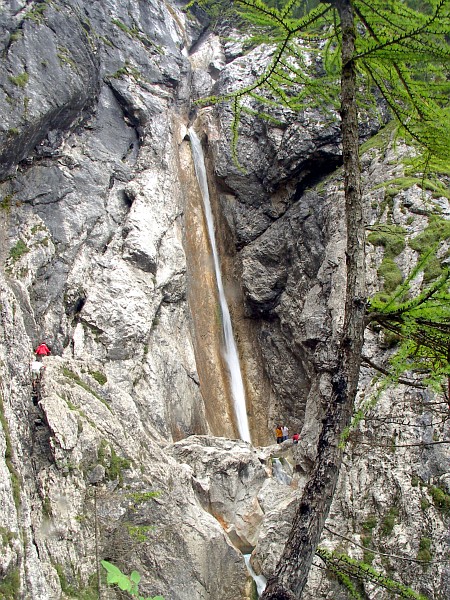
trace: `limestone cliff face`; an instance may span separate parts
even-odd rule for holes
[[[323,125],[319,114],[280,115],[282,126],[269,128],[256,120],[243,120],[240,153],[245,175],[231,163],[229,110],[195,109],[193,100],[252,76],[262,58],[255,50],[243,58],[240,45],[210,34],[204,14],[186,16],[181,4],[139,0],[24,2],[0,3],[0,36],[3,60],[0,70],[0,211],[0,387],[0,499],[3,515],[0,532],[0,594],[20,599],[98,598],[98,559],[110,559],[126,571],[137,569],[143,577],[142,592],[172,600],[251,598],[251,585],[242,554],[252,552],[255,570],[269,574],[277,560],[295,504],[317,452],[317,423],[322,411],[309,400],[321,362],[334,360],[327,349],[342,320],[343,254],[338,124]],[[324,545],[342,547],[360,559],[361,546],[415,557],[424,538],[431,540],[433,561],[418,574],[412,563],[388,563],[378,554],[374,563],[438,600],[450,594],[444,553],[449,541],[445,514],[433,502],[433,486],[449,489],[447,446],[390,448],[400,429],[405,444],[449,434],[426,406],[430,399],[421,392],[400,389],[384,400],[349,448],[332,513]],[[208,240],[186,132],[192,116],[204,144],[225,284],[242,363],[253,446],[239,442],[221,350],[221,330]],[[398,154],[365,154],[368,223],[385,219],[383,182],[398,173]],[[413,215],[412,236],[427,225],[426,207],[417,188],[396,195],[391,214],[402,225]],[[43,340],[50,346],[40,397],[33,397],[29,368],[35,346]],[[345,597],[337,582],[313,570],[306,598]],[[272,446],[274,426],[279,419],[303,434],[299,448]],[[373,291],[380,285],[376,272],[381,258],[379,248],[367,260]],[[380,341],[374,332],[367,337],[367,354],[382,359]],[[392,412],[392,403],[400,408],[381,432],[390,447],[386,449],[374,424]],[[361,399],[370,394],[372,371],[366,370],[361,381]],[[367,118],[360,133],[366,139],[380,126]],[[366,597],[386,600],[389,595],[367,588]],[[401,259],[405,270],[415,256],[406,252]],[[101,583],[101,598],[117,597]],[[382,526],[387,516],[394,518],[391,530]],[[448,203],[440,199],[444,216],[449,217]],[[396,426],[405,416],[412,427]],[[277,457],[287,473],[279,477]],[[372,540],[362,540],[369,527]]]
[[[188,120],[190,66],[185,54],[203,28],[197,21],[188,22],[180,9],[157,2],[77,3],[19,3],[3,6],[1,96],[2,123],[1,326],[2,447],[1,496],[3,506],[1,572],[6,585],[20,598],[96,597],[96,558],[109,558],[126,570],[133,565],[144,575],[147,594],[164,593],[168,598],[219,597],[226,581],[229,588],[222,597],[244,596],[248,578],[241,553],[230,543],[218,521],[203,508],[192,486],[192,471],[162,450],[166,444],[194,433],[235,436],[227,414],[222,416],[223,431],[209,425],[196,362],[184,240],[196,234],[185,227],[186,197],[197,187],[183,162],[183,138]],[[29,367],[35,346],[45,340],[53,352],[45,364],[44,389],[33,402]],[[224,567],[222,576],[211,578],[217,560]],[[162,493],[156,501],[148,497],[150,490]],[[163,516],[156,514],[169,501]],[[214,393],[208,410],[214,412]],[[202,226],[197,224],[201,247]]]

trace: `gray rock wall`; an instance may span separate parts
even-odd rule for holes
[[[167,597],[217,598],[226,580],[231,586],[222,597],[243,596],[247,580],[243,557],[231,544],[216,519],[210,517],[192,491],[192,474],[161,450],[169,441],[209,431],[194,352],[184,245],[185,184],[182,180],[179,147],[187,124],[189,67],[185,49],[202,30],[198,22],[188,22],[178,8],[156,3],[36,3],[2,6],[2,42],[6,59],[2,64],[2,186],[1,259],[2,441],[1,500],[6,512],[2,527],[1,592],[12,589],[15,598],[96,597],[96,555],[115,561],[126,571],[136,567],[143,575],[147,594],[165,593]],[[33,397],[29,367],[35,346],[43,340],[53,349],[45,364],[44,386],[39,398]],[[223,564],[223,576],[211,578],[213,556]],[[150,490],[162,492],[157,501],[144,496]]]
[[[448,494],[448,404],[445,397],[423,389],[402,385],[384,392],[375,404],[374,399],[380,375],[370,364],[387,368],[392,347],[379,331],[369,328],[366,333],[363,364],[356,407],[364,410],[367,417],[352,433],[346,448],[339,482],[320,546],[368,563],[377,570],[431,599],[445,598],[448,593],[448,515],[443,494]],[[448,200],[425,195],[419,187],[403,190],[388,201],[380,182],[393,181],[403,173],[402,159],[411,151],[402,144],[378,146],[380,140],[361,157],[364,170],[363,191],[366,202],[366,219],[371,225],[382,224],[387,230],[394,224],[405,229],[405,248],[395,260],[405,276],[418,259],[407,244],[427,228],[429,216],[435,210],[448,219]],[[327,290],[325,282],[334,282],[326,304],[326,296],[313,287],[307,292],[303,310],[288,312],[289,304],[281,299],[278,315],[289,315],[295,323],[295,341],[303,346],[309,339],[304,332],[327,331],[324,327],[334,315],[339,315],[339,299],[340,279],[335,267],[340,263],[335,259],[323,262],[317,277],[317,285]],[[279,507],[279,514],[263,522],[253,560],[258,572],[270,572],[275,566],[292,517],[292,506]],[[315,456],[321,408],[310,401],[311,395],[307,402],[300,444],[293,454],[298,468],[307,471]],[[316,556],[304,598],[348,598],[350,593],[337,579],[324,575],[323,564]],[[336,204],[329,204],[331,219],[326,222],[332,235],[324,237],[328,253],[340,247],[338,209],[339,197],[335,195],[338,178],[332,177],[321,193]],[[382,284],[377,272],[384,254],[380,249],[368,242],[367,270],[370,295],[379,290]],[[392,593],[370,583],[356,588],[362,598],[392,598]],[[326,336],[317,335],[318,342],[307,357],[314,367],[327,358],[322,341],[326,342]],[[443,241],[440,252],[442,259],[448,250],[448,242]],[[334,272],[322,278],[320,274],[325,265]],[[300,488],[306,477],[300,474],[298,481]],[[279,528],[273,528],[273,522],[281,524]]]

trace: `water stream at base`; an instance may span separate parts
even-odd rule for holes
[[[240,367],[238,354],[233,332],[230,314],[224,291],[216,241],[213,218],[210,200],[202,147],[199,138],[193,130],[189,128],[189,134],[195,169],[196,174],[203,200],[203,205],[213,257],[219,300],[222,316],[222,322],[224,338],[224,357],[229,371],[231,391],[237,423],[239,434],[242,440],[251,442],[246,409],[245,392]]]
[[[273,458],[272,461],[273,477],[280,483],[286,485],[290,485],[292,481],[292,476],[287,473],[282,463],[279,458]]]
[[[266,578],[262,575],[256,575],[250,563],[251,554],[245,554],[244,557],[248,572],[252,577],[255,582],[257,590],[258,596],[259,597],[262,595],[265,589],[267,582]]]

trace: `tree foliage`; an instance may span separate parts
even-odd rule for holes
[[[363,596],[357,590],[352,580],[355,580],[372,583],[387,590],[393,595],[412,600],[428,600],[426,597],[416,592],[410,588],[386,576],[379,572],[370,565],[360,561],[356,560],[345,554],[337,552],[331,552],[323,548],[318,547],[316,553],[322,560],[330,571],[334,573],[338,579],[347,589],[351,597],[357,600],[363,600]]]
[[[450,26],[450,0],[430,0],[402,2],[397,0],[355,0],[351,3],[354,13],[354,25],[357,31],[355,51],[352,58],[357,68],[359,105],[376,109],[376,100],[385,102],[407,136],[419,143],[435,156],[448,158],[448,142],[450,131],[450,81],[448,77],[450,58],[449,38]],[[229,102],[233,110],[233,148],[236,161],[239,124],[242,112],[273,118],[270,108],[280,104],[296,112],[312,106],[319,106],[328,114],[339,106],[339,91],[342,68],[342,32],[336,2],[307,2],[300,0],[265,2],[261,0],[236,0],[233,5],[241,20],[252,25],[249,44],[271,44],[272,52],[270,63],[251,84],[218,96],[202,99],[203,103]],[[209,6],[210,0],[199,0],[199,4]]]
[[[389,387],[405,382],[418,387],[429,387],[438,392],[443,392],[449,402],[450,362],[450,271],[447,266],[441,267],[438,275],[418,293],[412,293],[411,286],[418,276],[423,278],[428,264],[435,259],[439,243],[435,243],[420,259],[405,279],[388,295],[384,290],[369,300],[366,318],[366,322],[370,327],[379,328],[394,341],[388,367],[378,367],[384,375],[368,399],[354,414],[350,425],[344,429],[341,438],[341,447],[344,447],[349,435],[366,416],[368,412],[377,402],[381,394]],[[377,367],[371,362],[371,367]]]
[[[140,600],[164,600],[163,596],[144,597],[139,594],[139,588],[138,588],[141,577],[137,571],[132,571],[129,576],[125,575],[117,566],[105,560],[100,562],[107,572],[107,583],[110,585],[117,585],[122,590],[127,592],[132,596],[136,596]]]
[[[411,283],[424,267],[434,252],[430,251],[416,266],[401,285],[389,296],[380,294],[371,299],[368,311],[367,320],[372,323],[376,323],[384,329],[393,333],[397,337],[399,344],[396,351],[390,359],[388,382],[395,384],[407,372],[417,373],[421,378],[423,383],[440,391],[443,381],[450,376],[450,270],[444,269],[441,275],[419,293],[411,296]]]

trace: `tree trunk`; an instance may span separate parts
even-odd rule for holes
[[[317,398],[318,402],[322,401],[326,408],[318,444],[318,456],[300,501],[286,545],[273,575],[269,579],[261,600],[295,600],[301,597],[325,521],[328,515],[338,478],[343,453],[339,447],[340,435],[351,419],[357,387],[364,334],[365,290],[364,238],[365,234],[362,212],[357,109],[356,102],[356,77],[353,59],[356,33],[353,12],[350,0],[332,0],[340,16],[342,34],[341,117],[347,234],[346,257],[346,293],[344,322],[341,339],[336,349],[337,357],[336,366],[321,375],[331,384],[331,398]]]

